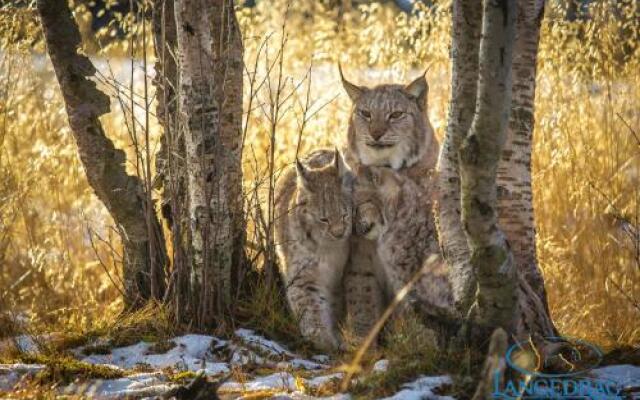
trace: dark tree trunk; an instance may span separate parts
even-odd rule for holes
[[[49,55],[55,71],[63,96],[72,132],[76,141],[89,184],[110,213],[120,231],[124,250],[123,268],[125,301],[127,307],[134,308],[144,304],[151,296],[151,288],[155,287],[156,293],[163,293],[165,282],[162,274],[154,274],[158,281],[151,283],[152,270],[163,271],[167,261],[167,257],[162,230],[153,210],[147,215],[147,189],[138,177],[128,175],[125,168],[126,157],[123,151],[115,148],[113,142],[106,136],[99,120],[100,116],[109,112],[110,104],[108,96],[98,90],[95,83],[89,79],[96,71],[89,59],[77,53],[81,42],[79,31],[65,0],[39,0],[37,4]]]
[[[186,309],[188,303],[189,281],[189,229],[185,141],[183,132],[179,128],[178,106],[179,100],[177,96],[178,87],[177,44],[177,37],[174,7],[174,0],[153,0],[153,33],[156,58],[154,83],[157,101],[156,113],[159,123],[163,130],[160,142],[160,148],[156,155],[156,174],[155,187],[162,190],[161,212],[171,232],[172,250],[172,270],[169,289],[167,296],[173,303],[176,319],[180,321],[187,320],[189,314]]]

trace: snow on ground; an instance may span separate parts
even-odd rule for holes
[[[78,394],[97,399],[139,398],[160,395],[177,386],[167,378],[168,369],[177,372],[188,371],[202,373],[208,376],[225,376],[226,381],[219,388],[219,394],[226,394],[225,398],[235,398],[253,392],[269,392],[281,398],[312,398],[302,392],[306,389],[316,389],[339,382],[344,374],[329,371],[329,356],[317,354],[309,359],[304,358],[281,345],[247,329],[238,329],[232,339],[222,340],[211,336],[191,334],[177,337],[169,341],[169,351],[158,353],[153,343],[141,342],[128,346],[111,349],[109,354],[84,354],[97,345],[105,345],[109,343],[103,339],[69,351],[82,362],[99,365],[107,365],[122,369],[126,372],[142,368],[155,372],[132,373],[122,378],[75,383],[61,389],[62,394]],[[0,390],[8,391],[25,376],[33,376],[45,367],[40,365],[13,364],[0,366]],[[230,379],[232,366],[242,366],[247,364],[256,365],[275,372],[262,376],[249,376],[241,380]],[[16,345],[21,351],[38,352],[37,340],[25,335],[14,339]],[[296,371],[305,371],[304,378],[296,375]],[[331,398],[339,399],[345,397],[335,396]]]
[[[153,397],[164,394],[178,385],[169,379],[168,372],[190,371],[221,378],[224,382],[217,391],[223,399],[238,399],[267,394],[274,399],[318,399],[305,393],[311,392],[316,393],[327,387],[335,388],[344,377],[344,373],[331,370],[331,359],[325,355],[316,355],[309,358],[304,358],[276,342],[267,339],[248,329],[239,329],[231,339],[223,340],[210,336],[190,334],[174,338],[170,342],[174,346],[164,353],[157,353],[152,343],[142,342],[129,346],[112,349],[110,354],[104,355],[93,354],[85,355],[82,351],[89,348],[81,347],[70,351],[78,358],[88,363],[110,365],[123,369],[127,375],[122,378],[74,383],[60,389],[62,394],[77,394],[101,400]],[[451,378],[447,376],[425,376],[402,386],[401,390],[386,400],[453,400],[452,397],[437,394],[439,389],[452,384]],[[640,367],[628,365],[617,365],[593,369],[589,376],[613,382],[620,388],[640,387]],[[0,365],[0,393],[10,390],[25,377],[33,376],[45,368],[41,365],[12,364]],[[37,342],[27,336],[19,336],[13,341],[24,351],[37,351]],[[253,376],[248,372],[237,374],[230,373],[232,367],[250,364],[262,368],[263,373]],[[374,372],[382,373],[390,368],[387,360],[379,360],[373,367]],[[339,394],[322,399],[345,400],[350,398],[349,394]],[[149,369],[154,372],[136,373],[131,371],[139,367]]]
[[[591,375],[598,379],[602,379],[612,381],[616,383],[623,388],[633,387],[637,388],[640,387],[640,367],[631,365],[612,365],[595,369],[590,372]]]
[[[385,359],[381,359],[383,360],[378,360],[373,366],[372,370],[376,373],[382,373],[388,371],[389,361]]]
[[[107,380],[97,380],[80,384],[71,384],[62,390],[63,394],[72,395],[80,395],[99,400],[160,396],[172,389],[175,385],[168,382],[163,373],[157,372],[145,373],[133,374],[123,378]]]
[[[403,385],[403,389],[394,395],[385,399],[386,400],[454,400],[451,396],[441,396],[434,393],[435,390],[446,385],[451,385],[453,380],[448,376],[436,376],[434,377],[422,377],[410,383]]]
[[[176,345],[165,354],[154,354],[150,353],[152,343],[142,342],[126,347],[112,349],[111,354],[103,355],[88,355],[80,360],[92,364],[109,364],[125,369],[131,369],[141,365],[157,369],[172,368],[182,371],[195,371],[203,370],[208,375],[217,375],[229,372],[228,363],[217,360],[212,353],[211,349],[227,343],[211,336],[189,334],[175,338],[171,341]]]
[[[45,368],[45,366],[37,364],[0,364],[0,392],[11,390],[22,378],[33,376]]]
[[[255,379],[244,382],[226,382],[219,387],[219,393],[240,392],[276,391],[296,391],[298,388],[296,384],[296,380],[294,376],[287,372],[280,372],[269,375],[255,378]]]

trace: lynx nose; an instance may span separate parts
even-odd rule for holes
[[[370,132],[372,138],[376,141],[378,141],[381,137],[385,135],[386,131],[386,129],[377,129]]]

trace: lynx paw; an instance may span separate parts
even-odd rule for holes
[[[356,235],[365,237],[369,239],[376,239],[380,227],[382,222],[382,218],[380,210],[372,203],[366,203],[357,207],[355,215],[354,228]]]

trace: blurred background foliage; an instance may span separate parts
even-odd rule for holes
[[[548,1],[540,45],[533,170],[539,260],[546,279],[552,315],[563,334],[584,338],[606,346],[640,342],[640,238],[639,233],[640,201],[640,1],[601,1]],[[40,330],[84,328],[120,311],[120,248],[112,222],[86,182],[54,75],[45,54],[35,12],[31,1],[13,1],[0,6],[0,310]],[[237,5],[245,44],[247,112],[244,167],[247,190],[259,194],[248,207],[261,201],[272,137],[277,170],[314,147],[340,145],[344,141],[350,105],[339,84],[336,62],[341,62],[349,80],[368,84],[409,80],[428,68],[430,117],[440,139],[445,130],[450,78],[450,2],[446,0],[421,3],[258,0]],[[144,113],[150,113],[151,153],[157,152],[159,132],[154,116],[153,94],[143,97],[143,81],[153,79],[153,51],[149,28],[150,4],[113,1],[71,1],[83,35],[86,51],[98,66],[100,87],[113,97],[112,113],[102,119],[107,132],[119,147],[127,150],[129,171],[135,174],[137,162],[144,162],[144,149],[133,145],[144,132]],[[272,95],[278,81],[282,82],[282,100],[274,110]],[[142,39],[145,34],[149,60],[144,71]],[[258,231],[250,233],[250,248],[262,239]]]

